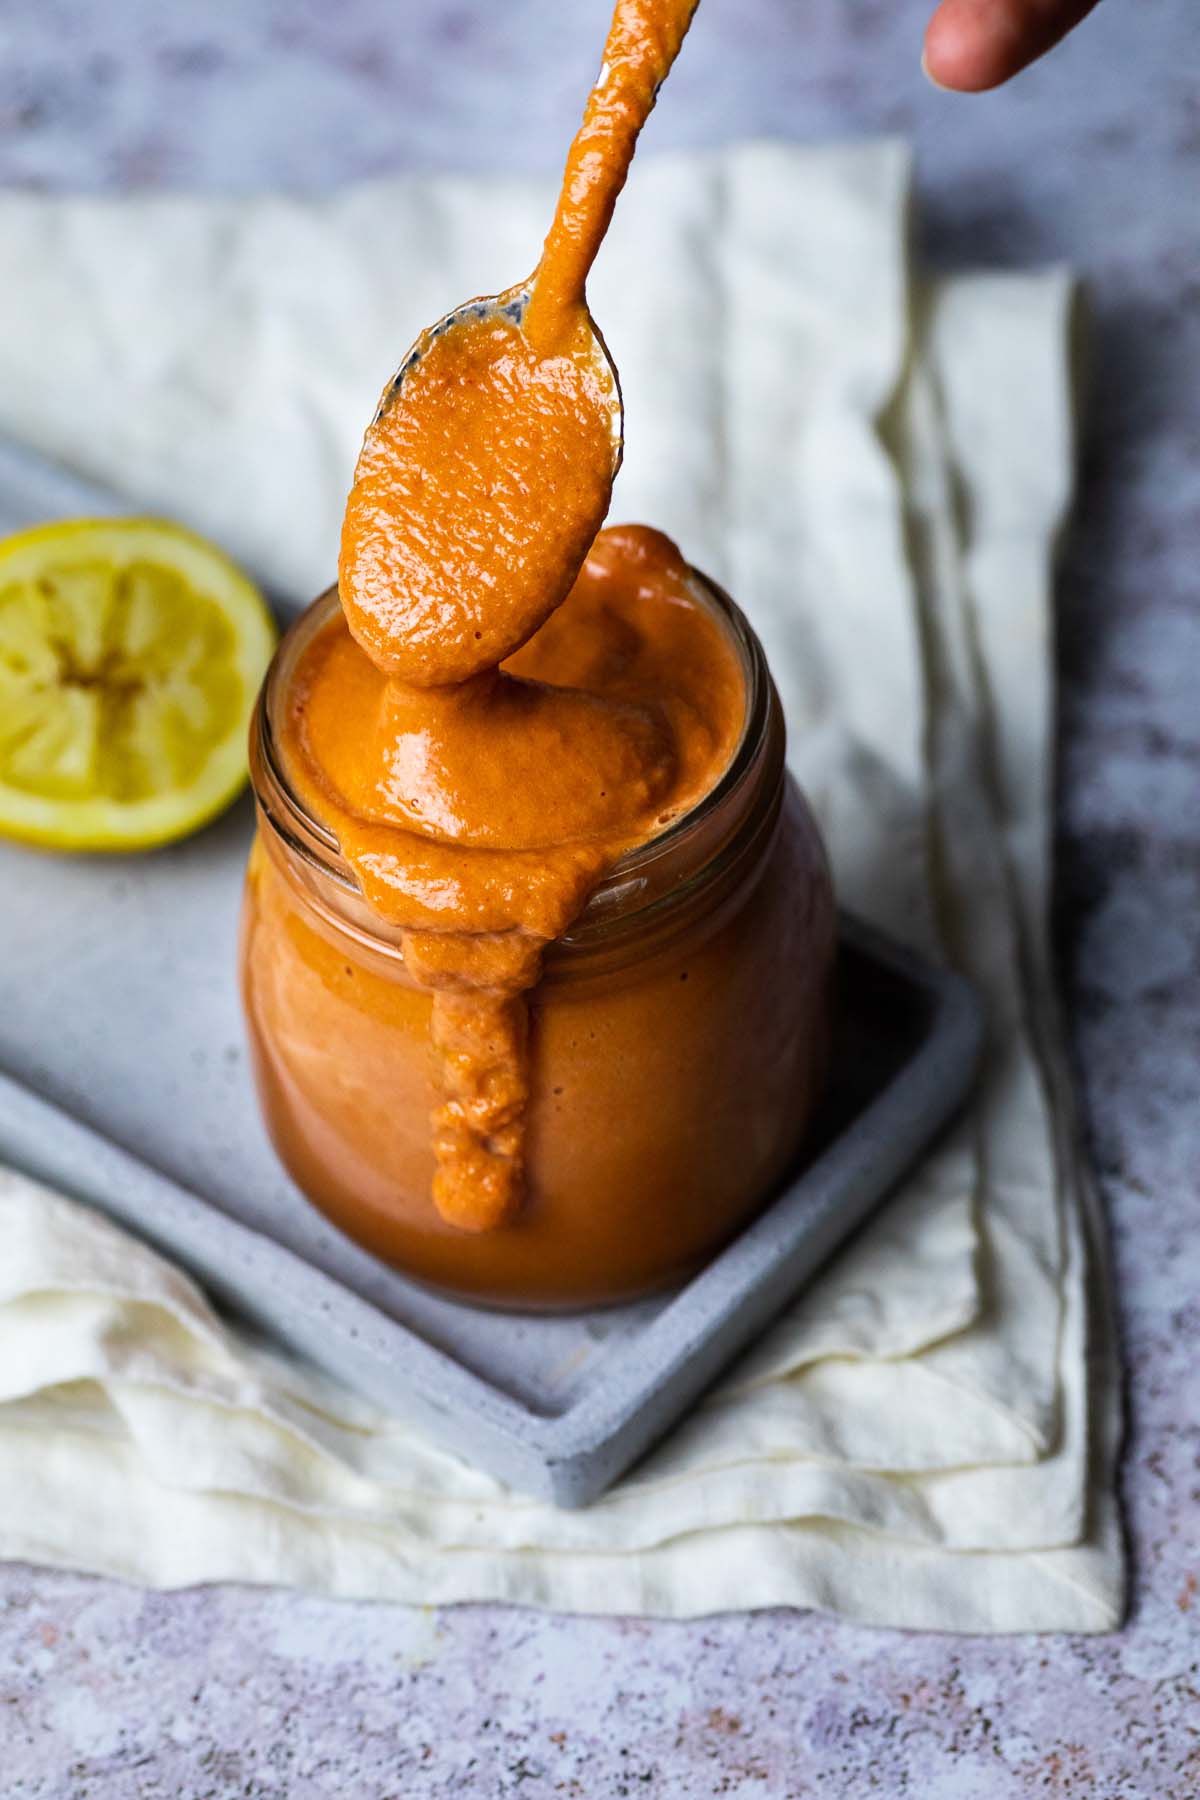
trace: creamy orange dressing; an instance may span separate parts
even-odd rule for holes
[[[469,1230],[493,1229],[520,1204],[527,1091],[524,994],[538,981],[544,946],[565,931],[612,863],[706,793],[730,760],[744,711],[740,672],[728,641],[690,593],[686,565],[660,534],[630,529],[596,536],[609,506],[614,469],[614,391],[594,343],[584,286],[643,125],[695,11],[695,0],[618,0],[600,74],[573,147],[528,306],[466,310],[420,340],[400,386],[367,433],[345,515],[338,579],[345,624],[322,634],[299,671],[285,745],[299,786],[316,791],[370,905],[402,930],[408,970],[434,992],[432,1037],[440,1058],[442,1100],[433,1118],[436,1205],[444,1218]]]
[[[426,687],[457,682],[494,667],[533,632],[564,597],[609,506],[614,470],[614,396],[593,355],[587,319],[580,315],[571,349],[541,356],[511,317],[469,314],[458,323],[422,339],[396,399],[366,434],[345,516],[339,563],[339,591],[351,631],[376,663],[410,685]]]
[[[438,1164],[433,1194],[443,1217],[472,1230],[502,1223],[520,1201],[526,1083],[524,993],[538,981],[545,945],[568,929],[599,880],[624,851],[654,836],[709,791],[735,751],[745,711],[743,671],[724,628],[702,600],[674,544],[646,527],[620,527],[600,533],[564,605],[504,668],[455,687],[429,691],[405,688],[375,666],[338,618],[316,638],[294,670],[280,742],[290,779],[311,809],[330,824],[374,911],[401,929],[409,973],[434,991],[432,1037],[440,1055],[443,1098],[432,1123]]]

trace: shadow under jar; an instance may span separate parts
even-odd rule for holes
[[[432,994],[408,976],[396,931],[368,907],[330,829],[299,801],[280,760],[277,729],[300,653],[338,606],[334,590],[317,600],[282,642],[262,690],[251,735],[251,771],[259,824],[248,872],[241,937],[241,979],[253,1065],[263,1112],[277,1152],[301,1189],[333,1223],[390,1265],[426,1283],[482,1302],[522,1308],[561,1308],[619,1301],[676,1283],[698,1268],[759,1210],[796,1156],[824,1087],[830,1050],[836,923],[827,859],[811,812],[784,766],[784,725],[761,646],[739,610],[714,584],[694,573],[697,590],[728,633],[743,670],[746,707],[739,747],[715,788],[660,835],[622,857],[565,936],[547,948],[542,979],[529,993],[529,1081],[524,1198],[515,1218],[490,1231],[469,1234],[443,1221],[430,1198],[434,1166],[430,1118],[439,1098],[430,1030]]]

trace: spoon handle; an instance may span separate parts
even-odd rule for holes
[[[569,151],[556,211],[535,276],[525,323],[526,334],[536,349],[547,353],[563,340],[572,314],[584,302],[585,282],[626,179],[638,136],[655,102],[656,96],[679,51],[699,0],[617,0],[599,76],[588,100],[582,124]]]

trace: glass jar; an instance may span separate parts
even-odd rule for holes
[[[743,667],[747,708],[738,750],[717,787],[657,838],[625,855],[601,883],[568,934],[547,948],[542,979],[528,995],[530,1078],[524,1202],[511,1222],[475,1235],[443,1222],[429,1197],[434,1166],[429,1118],[439,1099],[429,1029],[432,995],[408,976],[396,931],[368,908],[330,830],[299,802],[277,754],[276,731],[298,654],[338,604],[334,590],[319,598],[283,640],[264,684],[251,734],[251,770],[259,823],[248,872],[241,941],[241,979],[255,1078],[273,1144],[299,1187],[332,1222],[387,1263],[431,1285],[488,1303],[529,1308],[579,1306],[621,1300],[678,1282],[702,1264],[760,1208],[797,1154],[825,1082],[830,1043],[836,917],[826,858],[811,812],[785,769],[783,717],[759,642],[738,609],[715,585],[696,575],[698,590],[726,627]]]

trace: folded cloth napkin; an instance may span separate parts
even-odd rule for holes
[[[1046,939],[1051,733],[1050,564],[1070,492],[1069,283],[1060,273],[922,279],[909,267],[907,155],[889,143],[812,150],[759,145],[638,165],[592,284],[591,301],[623,376],[629,447],[612,514],[659,524],[744,603],[764,641],[788,712],[791,761],[821,814],[844,903],[961,965],[988,995],[992,1041],[971,1114],[728,1378],[649,1459],[592,1508],[567,1514],[512,1493],[218,1318],[188,1280],[91,1211],[10,1171],[0,1183],[0,1552],[167,1585],[232,1577],[419,1602],[496,1598],[570,1609],[679,1615],[780,1604],[817,1606],[871,1623],[963,1630],[1108,1630],[1120,1618],[1123,1565],[1113,1491],[1118,1390],[1095,1203],[1078,1155]],[[278,592],[313,593],[327,583],[356,444],[376,393],[415,331],[468,293],[500,289],[534,263],[551,196],[534,183],[406,178],[320,200],[0,198],[0,249],[20,277],[0,292],[0,428],[219,538]]]

